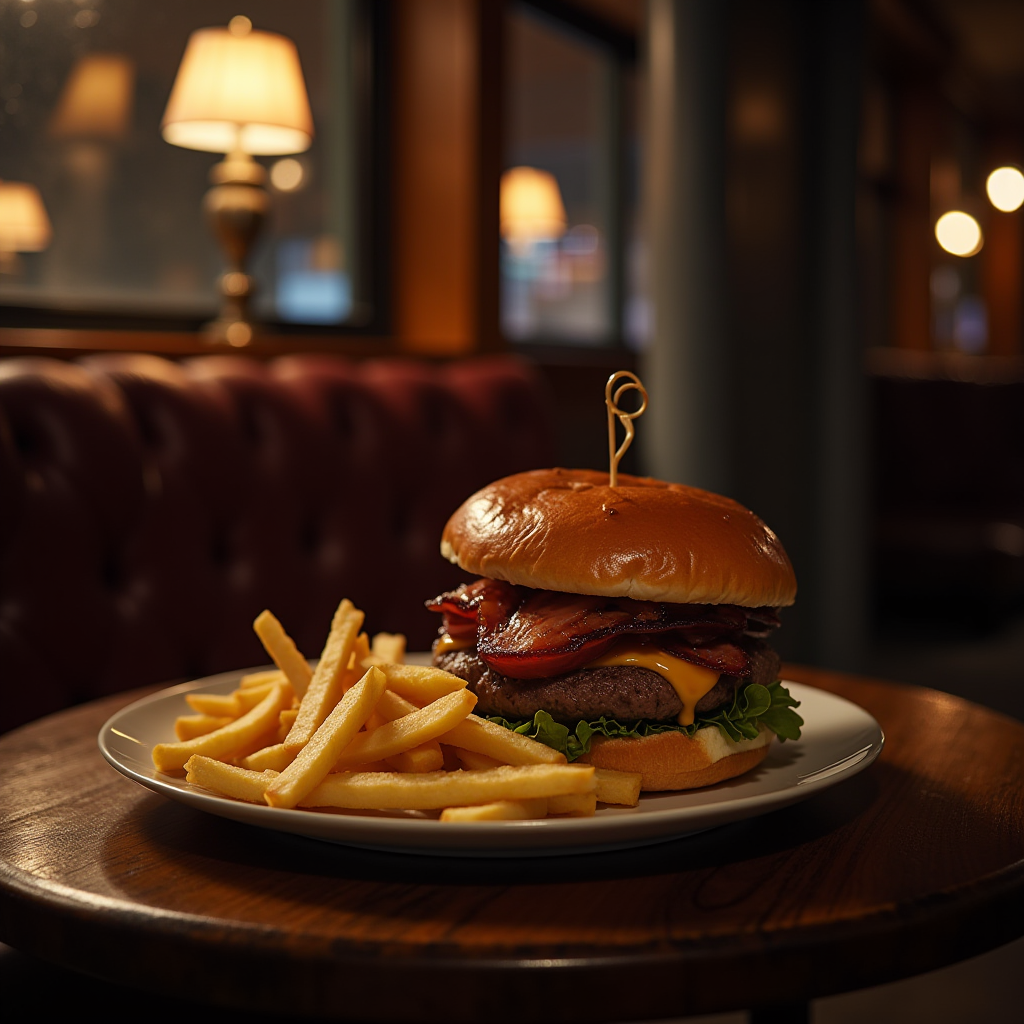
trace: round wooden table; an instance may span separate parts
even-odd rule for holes
[[[550,858],[468,860],[374,853],[256,829],[172,803],[127,781],[104,763],[96,747],[96,732],[110,714],[138,694],[116,696],[46,718],[0,738],[0,940],[54,963],[149,990],[266,1012],[363,1021],[623,1021],[755,1007],[765,1020],[779,1008],[920,973],[991,949],[1024,933],[1024,725],[954,697],[916,688],[791,666],[786,677],[838,693],[868,709],[886,731],[886,750],[870,769],[796,806],[684,839],[621,852]]]

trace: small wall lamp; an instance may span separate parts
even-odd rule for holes
[[[15,273],[18,268],[18,253],[40,251],[48,247],[52,234],[49,218],[37,188],[28,182],[0,181],[0,273]]]

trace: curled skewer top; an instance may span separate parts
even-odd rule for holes
[[[611,375],[607,382],[605,390],[605,401],[607,409],[609,448],[609,486],[617,487],[619,462],[632,443],[635,433],[633,420],[644,413],[648,403],[648,393],[640,380],[633,372],[622,370]],[[626,392],[635,390],[639,391],[642,399],[640,406],[634,411],[628,412],[619,408],[619,401]],[[621,422],[625,430],[625,437],[620,447],[616,450],[615,425],[616,418]],[[616,383],[625,378],[626,382],[616,387]]]

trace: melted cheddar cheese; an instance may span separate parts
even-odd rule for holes
[[[616,644],[609,653],[588,664],[586,668],[633,665],[657,672],[672,685],[684,706],[678,717],[679,725],[691,725],[694,720],[695,707],[698,701],[714,687],[719,678],[719,673],[672,656],[648,643],[628,638]]]
[[[440,655],[469,648],[474,646],[472,641],[456,640],[447,633],[440,635],[434,646],[434,655]]]

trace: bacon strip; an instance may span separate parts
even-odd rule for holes
[[[728,605],[690,605],[636,601],[629,599],[578,595],[521,588],[499,581],[482,579],[436,598],[426,606],[445,615],[445,628],[455,639],[475,640],[479,657],[494,671],[513,678],[543,678],[574,671],[603,655],[621,635],[644,635],[670,654],[725,674],[743,676],[749,669],[748,655],[736,642],[743,634],[764,636],[779,623],[774,609],[749,609]]]

